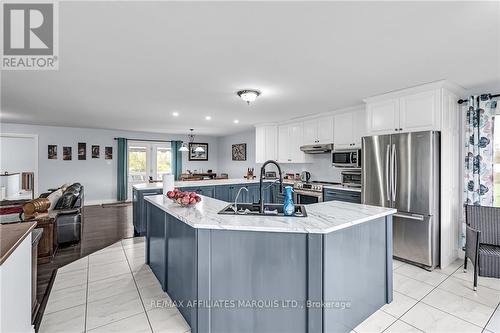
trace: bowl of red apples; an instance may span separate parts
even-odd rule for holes
[[[197,203],[201,201],[201,198],[197,193],[193,192],[184,192],[177,189],[172,190],[174,191],[168,191],[166,195],[170,199],[171,199],[176,203],[184,207],[188,207],[196,205]]]

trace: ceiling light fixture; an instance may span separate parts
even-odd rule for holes
[[[238,121],[237,119],[233,121],[233,123],[238,124],[239,123],[239,119]]]
[[[248,89],[246,90],[241,90],[236,92],[237,95],[249,105],[250,103],[255,101],[257,97],[261,94],[261,92],[257,90]]]
[[[193,143],[195,139],[195,134],[193,133],[194,129],[190,129],[190,133],[188,135],[188,139],[189,143]],[[179,147],[179,151],[184,152],[185,152],[189,151],[187,143],[183,142],[180,148]],[[197,152],[205,152],[205,151],[201,146],[197,146],[194,151]]]
[[[174,112],[171,114],[175,117],[179,116],[179,112]]]
[[[211,116],[206,116],[205,119],[207,120],[211,120]]]

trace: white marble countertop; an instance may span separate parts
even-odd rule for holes
[[[193,207],[182,207],[171,200],[162,195],[146,196],[145,200],[151,203],[164,211],[194,228],[251,231],[306,233],[315,233],[324,234],[328,233],[396,213],[395,209],[364,205],[336,201],[332,201],[308,205],[306,207],[307,217],[248,216],[228,215],[221,215],[217,213],[230,203],[208,197],[202,196],[202,201]]]
[[[179,188],[184,187],[191,187],[208,186],[221,185],[248,184],[259,183],[259,179],[257,178],[250,180],[243,178],[237,178],[233,179],[219,179],[209,180],[187,181],[175,181],[174,186]],[[132,187],[137,190],[148,189],[157,189],[155,188],[162,189],[163,185],[162,181],[157,183],[146,183],[136,184]],[[275,180],[266,179],[265,182],[273,181]]]

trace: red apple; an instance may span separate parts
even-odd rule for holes
[[[196,198],[192,197],[191,197],[189,201],[189,204],[192,205],[196,204],[197,203]]]
[[[167,193],[167,197],[171,199],[174,198],[175,194],[173,191],[168,191]]]
[[[200,202],[202,200],[200,196],[196,196],[195,198],[196,202]]]
[[[182,204],[184,205],[188,205],[190,201],[189,197],[186,196],[182,198]]]

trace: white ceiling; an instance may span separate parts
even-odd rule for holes
[[[324,112],[359,104],[362,98],[444,78],[471,90],[483,87],[500,87],[500,1],[490,2],[272,2],[60,2],[60,63],[58,71],[2,71],[2,121],[67,126],[106,128],[155,132],[184,133],[192,126],[199,133],[217,135],[229,134],[249,128],[255,123],[284,120],[294,117]],[[258,88],[263,93],[254,104],[248,106],[234,94],[242,88]],[[175,110],[181,114],[176,118],[171,115]],[[213,120],[205,121],[205,115],[210,115]]]

